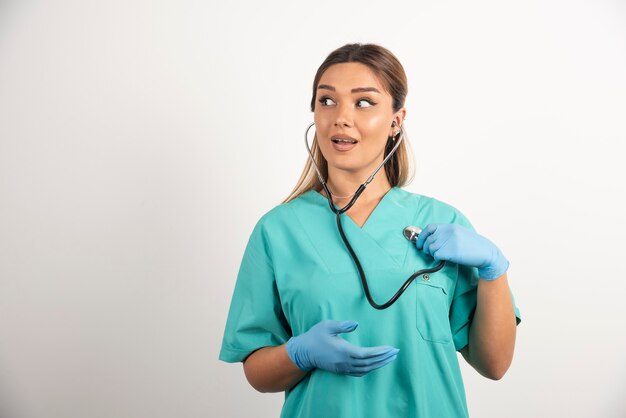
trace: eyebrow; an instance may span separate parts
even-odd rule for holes
[[[351,90],[351,93],[369,92],[373,92],[380,93],[380,91],[374,87],[358,87]],[[323,84],[318,85],[318,89],[323,89],[332,91],[336,91],[336,88],[332,86]]]

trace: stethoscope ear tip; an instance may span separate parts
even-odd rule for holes
[[[422,229],[418,227],[414,226],[407,226],[404,230],[403,232],[406,239],[414,243],[416,242],[419,235],[422,231]]]

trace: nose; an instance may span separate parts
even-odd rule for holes
[[[352,112],[349,104],[344,103],[337,106],[335,121],[334,125],[337,127],[351,127],[353,122],[352,117]]]

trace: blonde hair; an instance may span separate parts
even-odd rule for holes
[[[348,44],[331,52],[318,69],[314,79],[311,103],[311,111],[315,110],[316,89],[323,74],[330,66],[341,63],[354,62],[363,64],[370,68],[379,79],[393,100],[392,106],[395,113],[403,107],[408,89],[406,75],[400,62],[390,51],[383,47],[373,44],[357,44]],[[384,170],[391,187],[397,186],[401,187],[411,182],[413,178],[412,153],[404,130],[401,126],[403,139],[398,148],[385,165]],[[286,203],[311,190],[321,191],[322,187],[313,164],[308,158],[300,178],[290,194],[282,203]],[[328,179],[328,163],[321,153],[316,135],[311,145],[313,157],[324,179]],[[394,143],[390,137],[386,144],[384,158],[393,149]]]

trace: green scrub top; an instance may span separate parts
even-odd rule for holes
[[[367,301],[355,266],[337,230],[336,216],[330,209],[326,198],[315,191],[308,191],[296,199],[276,207],[261,218],[251,235],[241,264],[230,308],[219,358],[227,362],[239,362],[259,348],[284,344],[292,335],[300,335],[322,320],[355,320],[360,324],[354,332],[340,335],[351,343],[360,346],[390,345],[401,349],[395,361],[362,377],[354,377],[315,369],[286,393],[281,417],[361,417],[365,418],[406,417],[465,417],[469,415],[456,351],[468,345],[469,327],[476,304],[478,278],[476,269],[447,262],[439,272],[417,278],[394,305],[385,310],[376,310]],[[469,222],[457,209],[435,199],[393,187],[381,200],[361,229],[346,215],[342,215],[344,231],[363,265],[373,299],[379,303],[386,302],[414,271],[437,265],[435,260],[419,251],[402,235],[405,226],[414,225],[422,228],[431,223],[453,223],[472,228]],[[516,317],[520,320],[519,310],[515,307]]]

